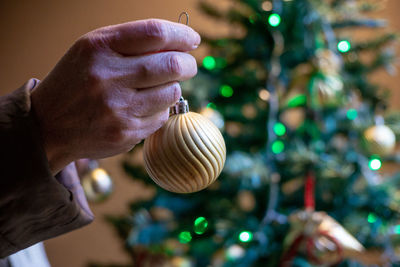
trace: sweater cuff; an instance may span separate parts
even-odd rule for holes
[[[0,152],[0,259],[36,243],[59,235],[75,229],[87,224],[93,220],[93,216],[88,207],[81,208],[81,196],[77,195],[73,188],[69,188],[63,185],[51,174],[45,152],[41,142],[40,132],[31,107],[30,92],[37,83],[36,79],[31,79],[22,87],[8,95],[0,97],[0,140],[2,148]],[[68,171],[60,173],[64,180],[71,180],[76,181],[76,177],[69,179],[70,174],[74,174],[70,166]]]

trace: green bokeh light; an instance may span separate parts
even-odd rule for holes
[[[350,42],[346,40],[343,40],[339,42],[337,46],[339,52],[344,53],[348,52],[351,48],[351,46]]]
[[[198,217],[194,222],[194,232],[197,234],[203,234],[206,230],[208,226],[208,221],[203,217]]]
[[[282,141],[278,140],[273,142],[271,147],[272,151],[274,154],[278,154],[282,152],[283,152],[283,151],[285,147],[284,143]]]
[[[395,227],[394,225],[394,233],[396,234],[400,234],[400,225],[396,225]]]
[[[228,85],[222,85],[220,88],[220,93],[223,97],[227,97],[227,98],[232,96],[233,95],[233,91],[232,87],[231,87]]]
[[[247,231],[242,231],[239,235],[239,240],[242,242],[250,242],[253,238],[253,234],[251,232]]]
[[[214,57],[210,56],[206,56],[203,60],[203,64],[204,68],[209,69],[207,70],[211,70],[215,68],[216,66],[216,61]]]
[[[278,14],[274,13],[272,14],[268,17],[268,21],[269,25],[271,25],[273,27],[278,27],[281,22],[281,18]]]
[[[254,15],[250,15],[249,17],[249,21],[252,25],[253,24],[255,23],[256,15],[252,14]]]
[[[306,95],[300,94],[302,95],[298,95],[290,99],[287,104],[288,104],[289,107],[297,107],[305,105],[307,101],[307,99]]]
[[[346,115],[349,120],[355,120],[357,118],[358,114],[357,110],[354,109],[350,109],[348,110]]]
[[[375,171],[380,169],[382,165],[382,163],[380,159],[376,158],[371,158],[368,165],[370,169]]]
[[[374,213],[369,213],[367,220],[369,223],[374,223],[376,222],[378,218],[377,217]]]
[[[216,68],[221,68],[219,69],[225,68],[227,64],[227,60],[224,58],[215,58],[216,64]]]
[[[275,123],[274,127],[273,125],[273,129],[276,135],[278,136],[282,136],[286,133],[286,129],[285,125],[279,122],[277,123]]]
[[[213,103],[211,102],[207,104],[207,108],[210,108],[215,110],[216,109],[216,105]]]
[[[190,232],[186,231],[184,231],[180,233],[178,239],[179,237],[179,241],[182,243],[188,243],[192,240],[192,236]]]

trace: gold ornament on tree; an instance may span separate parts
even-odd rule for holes
[[[312,104],[317,107],[323,107],[327,108],[331,107],[335,107],[343,102],[343,89],[344,85],[340,77],[335,75],[317,75],[312,77],[310,83],[310,87],[312,95]]]
[[[364,133],[363,142],[364,140],[364,146],[367,151],[371,154],[376,154],[380,156],[385,156],[389,155],[393,152],[395,148],[396,140],[395,135],[391,129],[385,125],[375,125],[368,128]]]
[[[314,264],[328,266],[333,266],[338,264],[345,259],[353,259],[367,265],[377,265],[381,266],[387,264],[387,259],[382,251],[376,250],[368,250],[341,225],[326,213],[315,211],[315,198],[314,194],[315,180],[315,176],[314,171],[309,171],[306,177],[304,188],[304,203],[305,209],[295,212],[289,217],[290,229],[284,241],[285,251],[280,261],[280,267],[292,266],[292,262],[298,253],[306,254],[308,260]]]
[[[221,172],[225,162],[226,156],[225,142],[218,128],[209,120],[203,116],[197,113],[189,112],[189,107],[187,101],[181,98],[179,102],[170,109],[170,117],[164,126],[144,141],[144,156],[145,168],[150,176],[156,184],[169,191],[179,193],[190,193],[199,191],[205,188],[215,181]]]
[[[287,247],[291,246],[289,250],[294,248],[295,244],[296,252],[299,251],[306,253],[311,261],[317,264],[321,264],[322,262],[326,265],[331,266],[336,264],[344,259],[352,259],[366,265],[377,265],[381,266],[387,264],[388,260],[382,251],[376,250],[368,250],[363,247],[361,243],[354,238],[346,229],[330,216],[324,212],[318,212],[310,210],[305,210],[296,212],[289,217],[291,228],[284,242]]]
[[[103,169],[99,167],[96,161],[92,160],[89,163],[88,169],[82,177],[81,182],[83,188],[87,199],[92,202],[101,202],[108,198],[113,191],[113,183],[112,179],[108,173]]]

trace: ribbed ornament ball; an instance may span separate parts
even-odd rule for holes
[[[145,166],[148,173],[155,183],[166,190],[177,193],[190,193],[199,191],[207,187],[216,180],[223,168],[226,157],[226,149],[224,140],[218,128],[209,120],[200,114],[192,112],[177,112],[178,114],[172,114],[165,125],[145,140],[143,153]],[[181,104],[184,103],[181,99]]]

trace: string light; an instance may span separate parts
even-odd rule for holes
[[[253,104],[248,103],[250,104],[246,104],[242,107],[241,111],[245,118],[246,117],[248,119],[254,119],[257,115],[257,111]]]
[[[190,232],[186,231],[184,231],[180,233],[178,239],[179,237],[179,241],[182,243],[188,243],[192,240],[192,236]]]
[[[270,1],[266,1],[262,3],[262,6],[261,6],[264,11],[271,11],[273,6],[273,5]]]
[[[298,95],[292,98],[288,101],[288,106],[291,107],[296,107],[301,106],[305,104],[306,104],[307,100],[307,99],[306,95],[301,94],[299,95]]]
[[[375,171],[380,169],[382,165],[382,163],[380,159],[375,157],[376,158],[371,158],[368,165],[370,169]]]
[[[256,23],[255,22],[255,20],[257,16],[253,14],[254,15],[250,15],[249,18],[249,22],[252,24]]]
[[[367,220],[369,223],[375,223],[377,220],[377,216],[373,213],[369,213]]]
[[[279,140],[272,142],[272,144],[271,149],[274,154],[278,154],[282,152],[283,152],[283,151],[285,147],[285,146],[283,142]]]
[[[347,40],[342,40],[338,43],[337,47],[339,52],[344,53],[348,52],[351,48],[351,45],[349,41]]]
[[[272,14],[268,17],[268,21],[269,25],[271,25],[273,27],[278,27],[281,22],[281,18],[278,14],[274,13]]]
[[[215,58],[216,64],[216,68],[225,68],[227,64],[227,62],[225,58]]]
[[[265,89],[261,89],[259,92],[259,95],[260,99],[265,100],[263,101],[268,101],[270,97],[270,93]]]
[[[251,232],[247,231],[242,231],[239,235],[239,239],[240,241],[245,243],[250,242],[253,238],[253,234]]]
[[[198,217],[194,222],[194,231],[195,233],[200,235],[204,233],[206,230],[208,226],[208,221],[203,217]]]
[[[228,98],[232,96],[233,95],[233,91],[232,87],[231,87],[228,85],[222,85],[220,88],[220,94],[224,97]]]
[[[210,108],[215,110],[216,109],[216,105],[214,103],[210,102],[207,104],[207,108]]]
[[[346,115],[349,120],[355,120],[357,118],[358,114],[357,110],[354,109],[350,109],[348,110]]]
[[[276,135],[279,136],[283,136],[286,132],[286,128],[284,124],[283,126],[283,124],[279,122],[274,124],[273,129]]]
[[[203,60],[203,64],[204,68],[209,69],[207,70],[211,70],[215,68],[216,66],[216,61],[214,57],[210,56],[206,56]]]

